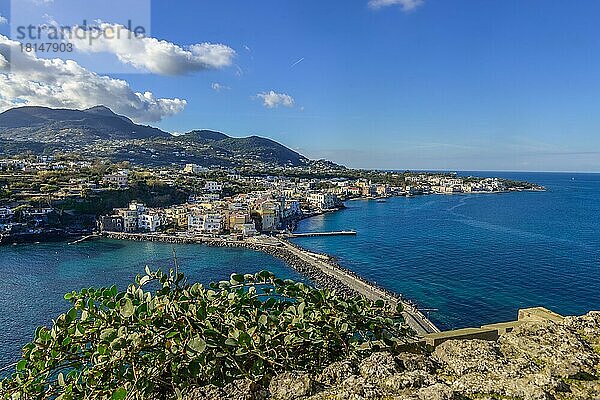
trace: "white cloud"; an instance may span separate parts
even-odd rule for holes
[[[180,75],[198,71],[223,68],[231,65],[236,54],[233,49],[223,44],[201,43],[191,45],[184,48],[170,42],[149,37],[136,36],[122,25],[103,23],[98,25],[102,32],[109,33],[96,38],[97,31],[85,30],[78,28],[78,35],[74,35],[69,41],[80,51],[90,53],[114,53],[122,63],[130,65],[138,69],[164,75]]]
[[[231,88],[229,87],[219,83],[213,83],[212,82],[211,87],[215,92],[220,92],[224,90],[228,90]]]
[[[403,11],[411,11],[424,4],[424,0],[369,0],[369,6],[373,8],[377,9],[389,6],[399,5]]]
[[[268,108],[276,108],[280,106],[289,107],[294,107],[295,101],[293,97],[287,94],[281,93],[277,93],[274,91],[269,91],[271,92],[260,93],[255,96],[263,100],[263,105]]]
[[[8,22],[7,18],[1,15],[0,16],[0,25],[3,25],[8,23]]]
[[[110,108],[115,112],[129,117],[138,122],[155,122],[183,111],[187,101],[180,99],[157,98],[152,92],[139,93],[133,90],[126,81],[96,74],[88,70],[71,60],[51,59],[40,59],[33,54],[21,52],[19,42],[13,41],[0,34],[0,111],[23,105],[72,108],[82,109],[102,104]]]
[[[55,3],[54,2],[54,0],[28,0],[35,5],[40,6],[51,4]]]

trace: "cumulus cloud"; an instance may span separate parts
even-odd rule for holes
[[[257,94],[256,97],[263,100],[263,105],[267,108],[276,108],[280,106],[280,105],[286,107],[290,108],[294,106],[295,102],[294,98],[288,94],[280,93],[276,93],[275,91],[266,92]]]
[[[84,68],[72,60],[50,59],[39,58],[34,54],[21,52],[19,42],[13,41],[0,34],[0,111],[22,105],[73,108],[81,109],[101,104],[110,108],[115,112],[129,117],[138,122],[155,122],[183,111],[187,101],[180,99],[157,98],[152,92],[139,93],[133,90],[126,81],[96,74]]]
[[[213,83],[212,82],[211,87],[215,92],[220,92],[224,90],[228,90],[231,88],[229,87],[219,83]]]
[[[8,22],[7,18],[1,15],[0,16],[0,25],[3,25],[8,23]]]
[[[91,29],[85,30],[79,26],[72,29],[78,29],[78,34],[68,39],[79,51],[90,53],[112,53],[123,63],[134,67],[138,69],[164,75],[181,75],[198,71],[224,68],[231,65],[236,54],[233,49],[223,44],[203,43],[194,44],[184,48],[173,43],[149,37],[137,36],[121,25],[105,23],[99,23],[100,31]],[[98,35],[98,32],[104,32],[104,35]]]
[[[376,9],[382,8],[384,7],[397,5],[401,7],[403,11],[411,11],[422,5],[424,2],[424,0],[369,0],[369,6]]]

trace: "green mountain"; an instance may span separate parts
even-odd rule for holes
[[[270,139],[257,136],[252,136],[244,138],[234,138],[222,133],[208,130],[191,131],[185,135],[177,137],[175,140],[183,143],[200,143],[208,146],[214,149],[228,154],[238,159],[242,158],[249,161],[259,161],[283,165],[299,166],[309,164],[309,159],[294,151]]]
[[[273,165],[282,166],[297,166],[326,165],[322,162],[317,164],[295,151],[270,139],[257,136],[239,138],[229,136],[223,133],[209,130],[195,130],[179,136],[175,136],[154,127],[138,125],[126,117],[115,114],[108,107],[98,106],[84,110],[54,109],[43,107],[22,107],[11,109],[0,114],[0,155],[15,155],[30,152],[34,154],[51,154],[55,152],[74,152],[91,157],[105,157],[115,161],[129,161],[133,163],[147,165],[168,165],[192,163],[205,166]],[[330,163],[328,167],[337,165]]]
[[[0,139],[31,142],[52,143],[68,141],[82,142],[82,143],[99,140],[118,140],[141,139],[153,137],[169,137],[169,134],[156,128],[136,124],[128,118],[113,113],[108,107],[98,106],[84,110],[54,109],[43,107],[21,107],[8,110],[0,114]]]

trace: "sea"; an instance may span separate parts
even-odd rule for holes
[[[542,306],[564,315],[576,315],[600,309],[600,174],[485,172],[462,172],[458,175],[488,176],[530,181],[547,187],[546,192],[516,192],[496,194],[437,195],[390,198],[383,202],[368,200],[349,201],[345,210],[303,220],[298,227],[299,232],[357,230],[357,236],[299,238],[294,240],[303,247],[335,256],[341,264],[362,276],[413,301],[441,329],[462,328],[516,319],[519,308]],[[72,290],[116,284],[123,290],[148,265],[152,268],[168,268],[174,265],[173,247],[180,268],[191,281],[206,283],[227,278],[234,272],[255,272],[267,268],[283,278],[302,279],[296,272],[274,257],[247,249],[212,248],[200,245],[175,245],[156,243],[99,240],[80,244],[48,243],[0,247],[0,367],[15,362],[23,345],[30,341],[37,326],[51,324],[52,318],[69,308],[62,294]]]

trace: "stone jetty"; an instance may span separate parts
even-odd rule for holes
[[[152,241],[179,244],[201,244],[218,247],[244,248],[269,254],[282,260],[291,267],[314,283],[318,287],[334,290],[340,295],[345,296],[361,295],[371,300],[383,300],[394,306],[403,305],[403,316],[410,327],[420,336],[432,333],[440,332],[438,328],[430,321],[410,302],[397,295],[362,278],[355,273],[343,267],[330,255],[311,252],[286,240],[271,237],[234,240],[201,236],[178,236],[174,235],[104,232],[103,236],[113,239],[139,241]]]

